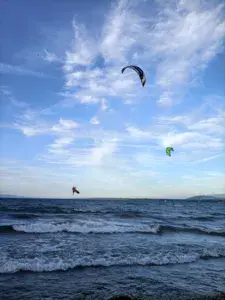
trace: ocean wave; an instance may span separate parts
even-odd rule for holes
[[[160,231],[163,232],[171,231],[176,232],[188,232],[193,233],[206,234],[222,236],[225,236],[225,229],[212,229],[200,227],[191,227],[177,226],[170,225],[166,226],[161,226]]]
[[[92,233],[106,233],[104,234],[111,233],[130,233],[134,232],[158,233],[160,225],[153,225],[141,224],[135,225],[124,223],[106,222],[108,223],[96,222],[92,221],[90,222],[78,223],[74,223],[66,222],[57,224],[51,223],[40,223],[42,222],[37,223],[25,224],[12,225],[12,229],[19,232],[32,233],[53,233],[60,232],[81,233],[85,234]]]
[[[7,233],[14,232],[13,225],[1,225],[0,228],[0,233]]]
[[[10,218],[17,219],[34,219],[42,216],[40,215],[42,214],[38,214],[24,213],[12,213],[8,215]]]
[[[63,214],[68,215],[85,214],[90,215],[88,214],[99,215],[111,215],[109,214],[115,215],[122,218],[137,218],[146,216],[146,214],[142,212],[138,211],[131,211],[112,209],[83,209],[71,208],[49,207],[8,207],[4,206],[4,207],[0,205],[0,212],[12,213],[12,217],[20,216],[20,215],[28,218],[30,214],[32,216],[43,214],[43,215],[48,214]]]
[[[55,233],[66,232],[70,233],[91,234],[105,234],[128,233],[153,234],[161,234],[169,232],[186,232],[202,234],[216,235],[221,236],[225,236],[225,229],[212,229],[200,227],[188,227],[171,225],[149,224],[142,223],[136,224],[126,223],[122,223],[110,221],[87,221],[85,222],[80,222],[76,223],[68,222],[54,223],[46,222],[36,222],[24,224],[20,224],[6,225],[0,226],[0,232],[5,233],[37,233]]]
[[[58,257],[49,259],[45,257],[36,257],[32,259],[25,258],[17,259],[13,259],[5,258],[4,261],[1,261],[0,268],[0,273],[13,273],[23,271],[38,272],[42,272],[65,271],[69,269],[83,268],[92,267],[101,267],[124,266],[160,266],[174,264],[182,264],[195,262],[201,259],[206,259],[221,258],[225,257],[225,253],[219,250],[205,250],[200,253],[196,252],[184,253],[161,253],[154,257],[150,257],[147,254],[143,255],[120,257],[112,257],[112,256],[100,258],[93,258],[89,256],[77,259],[65,259]]]
[[[79,209],[69,208],[51,207],[14,207],[0,206],[0,211],[3,212],[23,213],[41,213],[46,214],[44,213],[61,214],[68,214],[91,213],[104,213],[104,211],[98,210],[91,210]]]
[[[191,216],[190,219],[200,221],[212,221],[218,218],[215,217],[217,216],[208,215],[206,216],[197,216],[195,217]]]

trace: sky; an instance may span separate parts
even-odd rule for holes
[[[1,21],[0,34],[1,38],[0,65],[0,193],[33,197],[52,197],[65,198],[72,197],[72,186],[76,186],[80,192],[80,197],[123,197],[182,198],[202,194],[225,193],[225,5],[224,1],[178,0],[171,1],[157,0],[98,0],[94,1],[50,0],[28,1],[1,0],[0,17]],[[128,68],[122,75],[122,67],[132,64],[141,67],[146,75],[147,81],[143,88],[136,72]],[[175,148],[170,157],[166,155],[165,150],[169,146]]]

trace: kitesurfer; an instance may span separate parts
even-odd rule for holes
[[[72,187],[73,196],[75,192],[78,194],[79,194],[79,191],[75,188],[77,187]]]

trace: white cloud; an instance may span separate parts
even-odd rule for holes
[[[64,165],[68,165],[72,167],[80,167],[91,166],[95,167],[106,166],[112,166],[113,162],[112,160],[117,148],[118,142],[116,139],[105,139],[99,140],[96,144],[91,147],[85,148],[75,148],[66,149],[67,144],[68,145],[72,143],[72,137],[71,140],[62,141],[65,142],[59,141],[60,145],[59,147],[53,147],[50,144],[50,151],[51,155],[44,155],[39,158],[49,163],[56,163]]]
[[[92,31],[88,31],[83,27],[73,21],[74,35],[73,47],[66,52],[67,59],[64,65],[66,80],[65,86],[72,92],[76,87],[76,91],[72,93],[72,97],[83,103],[101,103],[100,98],[114,97],[126,99],[126,104],[130,102],[128,94],[136,95],[139,83],[136,74],[131,72],[121,75],[121,67],[132,61],[142,66],[147,76],[156,68],[156,84],[160,89],[158,104],[162,106],[170,106],[180,102],[185,93],[181,88],[193,85],[201,70],[205,68],[221,49],[225,33],[225,23],[222,17],[222,5],[212,7],[199,1],[192,5],[185,1],[179,1],[168,3],[163,2],[164,7],[160,7],[160,15],[147,18],[145,14],[146,4],[122,0],[116,2],[106,17],[104,25],[93,41]],[[139,98],[149,96],[149,88],[148,83],[143,90],[139,90]],[[103,65],[100,69],[97,63],[98,59],[102,60]],[[74,70],[74,66],[79,66],[79,69]],[[152,88],[157,89],[153,84]]]
[[[70,131],[72,129],[78,128],[79,126],[80,125],[76,122],[72,120],[62,119],[60,117],[59,124],[53,125],[51,129],[53,132],[60,133],[64,133]]]
[[[38,112],[30,110],[27,110],[24,115],[23,115],[19,118],[17,122],[14,123],[14,128],[19,130],[23,132],[24,135],[29,136],[34,136],[42,134],[58,135],[73,134],[73,130],[74,130],[80,127],[80,125],[76,122],[72,120],[59,118],[59,122],[53,125],[49,122],[43,121],[42,120],[38,118]]]
[[[44,49],[44,54],[43,59],[49,62],[50,63],[54,62],[59,61],[59,59],[55,53],[47,51],[48,50]]]
[[[54,140],[54,141],[52,144],[48,145],[48,153],[50,153],[50,155],[54,155],[54,158],[57,157],[61,158],[70,155],[70,151],[67,147],[73,145],[75,138],[73,134],[70,133],[66,136],[60,137]]]
[[[161,106],[164,107],[168,107],[172,106],[172,105],[175,101],[175,100],[174,96],[172,92],[166,91],[167,92],[163,92],[161,96],[160,97],[160,98],[157,103]]]
[[[87,95],[86,97],[86,95],[82,96],[81,94],[80,98],[80,102],[83,103],[97,103],[101,101],[96,97],[91,96]],[[77,99],[79,96],[80,95],[77,95]]]
[[[44,134],[48,134],[50,131],[50,126],[45,121],[41,120],[39,120],[37,121],[38,112],[33,110],[27,109],[26,109],[24,114],[20,115],[17,119],[16,122],[13,123],[13,127],[17,130],[21,131],[24,135],[28,137]]]
[[[98,116],[94,116],[90,121],[93,125],[97,125],[101,123],[100,122],[97,117]]]
[[[133,103],[131,99],[126,99],[124,102],[124,104],[129,105]]]
[[[225,146],[224,139],[224,112],[220,110],[215,110],[212,118],[199,117],[195,110],[186,115],[179,115],[154,117],[150,127],[147,129],[141,129],[134,126],[128,126],[126,129],[128,133],[127,140],[139,142],[138,146],[142,145],[143,150],[138,152],[133,156],[135,160],[142,165],[149,166],[166,164],[170,162],[165,154],[165,148],[168,146],[172,146],[175,152],[172,155],[174,165],[191,163],[195,164],[204,163],[209,161],[218,159],[223,156],[223,150]],[[144,145],[145,142],[150,145]]]
[[[136,139],[145,140],[145,139],[150,140],[153,138],[154,134],[152,132],[148,131],[144,131],[139,129],[132,126],[127,127],[126,129],[130,136]]]
[[[38,156],[41,159],[48,163],[67,165],[76,167],[85,166],[100,166],[105,163],[111,164],[112,155],[115,151],[119,140],[116,137],[117,133],[100,130],[93,130],[84,127],[72,120],[60,118],[58,122],[53,125],[50,123],[44,123],[40,120],[31,118],[23,118],[23,122],[13,124],[15,128],[21,131],[28,137],[44,134],[56,137],[54,141],[45,147],[48,151]],[[81,147],[73,142],[76,140],[83,141],[83,146]],[[94,118],[94,123],[97,124],[98,120]],[[85,144],[87,140],[89,144]]]
[[[197,118],[191,113],[185,116],[180,115],[167,117],[163,116],[155,117],[151,125],[148,129],[143,129],[130,125],[126,127],[126,131],[110,131],[99,129],[91,129],[94,127],[82,126],[73,120],[60,118],[56,124],[37,122],[31,111],[21,124],[16,124],[16,128],[21,130],[26,136],[34,136],[40,134],[49,134],[56,137],[55,141],[47,146],[47,154],[43,153],[40,157],[49,163],[65,164],[73,165],[74,167],[83,166],[106,166],[113,162],[116,169],[123,165],[123,169],[130,165],[136,161],[141,165],[149,166],[160,164],[166,164],[170,162],[165,154],[165,147],[169,146],[173,146],[175,151],[172,155],[175,157],[174,164],[185,164],[190,162],[194,164],[203,163],[220,157],[224,144],[222,132],[203,129],[196,125],[209,123],[216,125],[216,119],[222,125],[224,114],[219,110],[207,123],[208,119]],[[116,142],[112,142],[111,138],[116,138]],[[116,149],[117,156],[113,156],[112,156]],[[143,150],[138,152],[134,148]],[[91,121],[96,123],[96,118]],[[181,123],[182,128],[178,127]],[[77,143],[74,144],[75,138]],[[81,141],[82,147],[79,146]],[[95,147],[92,146],[95,142]],[[129,152],[126,148],[129,147]]]
[[[51,147],[54,148],[62,148],[67,146],[71,144],[74,140],[74,138],[72,137],[61,137],[63,138],[56,139],[52,145],[51,143]]]
[[[215,111],[211,110],[211,117],[209,118],[203,116],[199,117],[195,110],[185,115],[181,115],[169,117],[165,117],[165,116],[154,118],[159,124],[166,125],[170,128],[172,124],[177,125],[181,125],[188,131],[185,133],[186,137],[191,136],[196,137],[196,141],[198,139],[197,135],[201,135],[200,141],[204,136],[209,138],[207,139],[212,139],[212,142],[216,142],[216,138],[221,141],[225,133],[225,115],[223,110],[217,110],[214,105],[214,110]],[[169,137],[171,134],[169,132]]]
[[[43,128],[44,129],[40,128],[30,127],[24,125],[23,127],[23,125],[19,126],[20,125],[15,125],[15,127],[19,129],[19,130],[23,132],[23,134],[29,137],[30,136],[34,136],[45,133],[47,131]]]
[[[131,50],[137,45],[141,48],[143,45],[143,36],[147,27],[146,20],[141,16],[135,13],[136,8],[131,1],[129,2],[126,0],[120,0],[122,1],[117,1],[117,5],[112,10],[109,14],[106,20],[103,30],[103,37],[101,43],[101,51],[106,62],[110,62],[115,61],[118,63],[126,63],[130,54],[131,57]]]
[[[196,149],[213,148],[218,148],[222,149],[224,146],[224,144],[220,138],[210,136],[196,132],[185,132],[181,133],[169,133],[162,138],[163,144],[165,147],[170,146],[175,146],[173,147],[179,146],[182,148],[189,148],[193,149],[198,148]]]
[[[122,67],[121,62],[126,62],[133,46],[144,42],[142,30],[145,22],[143,18],[135,13],[135,9],[126,1],[122,0],[117,3],[107,16],[104,25],[95,41],[92,40],[92,32],[87,32],[84,27],[77,24],[73,24],[74,30],[74,44],[71,49],[66,52],[67,58],[64,66],[64,70],[66,79],[65,86],[71,92],[69,94],[71,98],[76,99],[82,103],[97,103],[101,104],[101,109],[105,111],[108,107],[107,102],[109,96],[114,98],[123,97],[127,97],[136,91],[140,83],[137,79],[137,74],[134,72],[129,72],[125,74],[121,74]],[[103,65],[99,68],[98,64],[99,59]],[[79,68],[73,69],[76,64]]]
[[[182,124],[187,125],[191,123],[192,121],[192,120],[189,116],[185,115],[180,115],[176,116],[172,116],[170,117],[162,116],[155,118],[153,119],[155,119],[161,124],[169,125],[169,126],[174,123],[177,124],[181,123]]]
[[[62,119],[60,118],[59,122],[63,127],[67,129],[71,129],[79,127],[79,124],[77,122],[70,120]]]
[[[75,87],[79,89],[76,93],[72,92],[71,94],[73,98],[77,98],[82,103],[102,103],[103,99],[108,96],[117,97],[120,95],[126,94],[130,89],[134,89],[135,83],[136,78],[132,78],[126,77],[122,78],[122,74],[120,74],[120,69],[113,67],[108,68],[110,69],[100,69],[90,70],[75,72],[70,72],[66,74],[67,80],[66,84],[72,91]]]
[[[151,51],[155,56],[160,58],[161,62],[157,67],[157,75],[156,82],[162,90],[162,95],[173,92],[181,86],[187,86],[203,68],[207,67],[208,64],[222,48],[222,44],[225,36],[225,22],[222,16],[223,5],[219,5],[214,7],[207,7],[207,4],[196,0],[192,6],[186,1],[176,1],[176,4],[168,4],[162,9],[160,19],[158,16],[153,31],[150,31],[148,35],[151,40]],[[165,102],[165,105],[174,100],[170,97],[161,96],[158,104]]]
[[[98,165],[102,163],[104,159],[110,159],[114,152],[116,151],[117,147],[117,140],[115,139],[114,139],[107,141],[103,141],[100,145],[96,147],[91,150],[90,162],[96,165],[96,164]]]
[[[76,65],[86,66],[90,65],[92,61],[97,54],[98,53],[98,49],[95,42],[91,37],[91,36],[87,34],[85,29],[84,26],[78,26],[75,21],[73,21],[74,37],[74,39],[71,51],[67,51],[66,54],[66,60],[65,65],[64,67],[65,71],[71,72]]]
[[[218,134],[225,134],[225,114],[222,115],[217,117],[215,117],[206,119],[199,121],[198,122],[188,126],[189,129],[193,130],[197,130],[203,132]]]

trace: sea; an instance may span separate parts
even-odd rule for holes
[[[121,200],[115,199],[0,199],[0,300],[23,299],[40,300],[77,299],[81,300],[136,299],[142,300],[171,299],[225,299],[225,202],[213,200],[199,201],[161,199],[156,200],[126,199]]]

